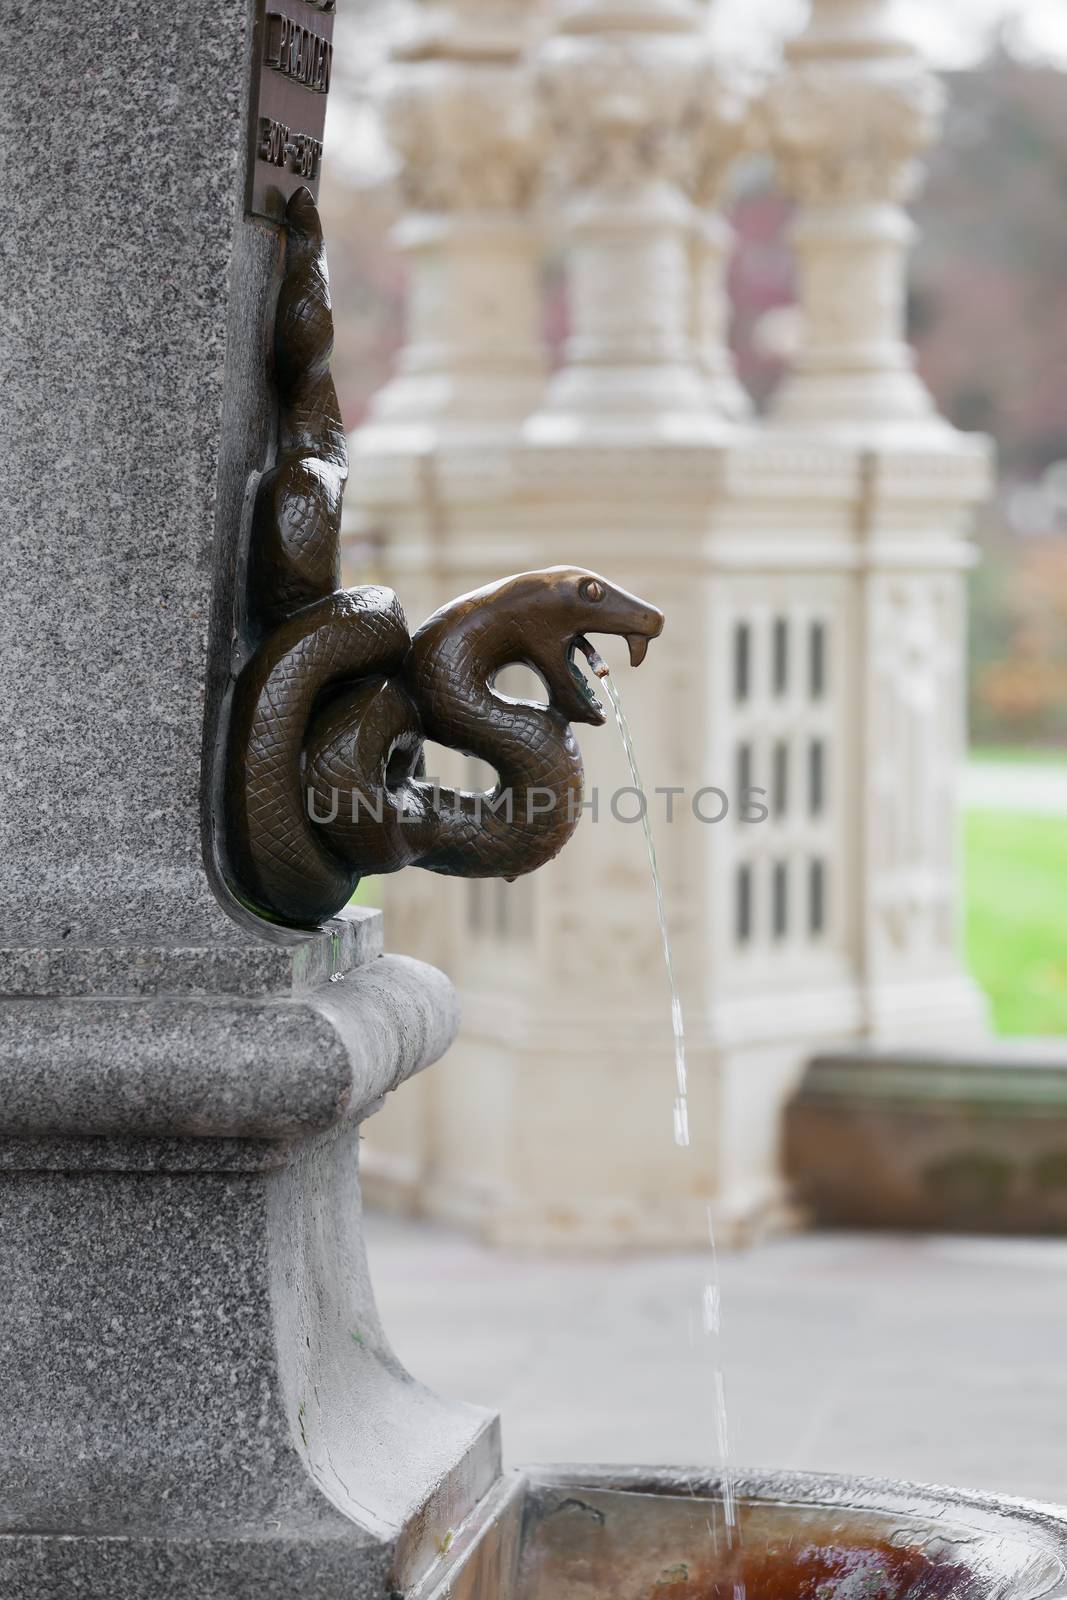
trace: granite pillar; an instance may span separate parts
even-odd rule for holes
[[[6,565],[0,619],[0,1283],[0,1594],[11,1597],[337,1597],[404,1588],[424,1573],[499,1472],[495,1418],[433,1397],[398,1366],[376,1316],[359,1234],[358,1126],[387,1091],[445,1051],[457,1026],[452,989],[431,967],[382,955],[379,914],[357,911],[310,937],[269,929],[230,899],[215,858],[216,730],[230,670],[249,483],[271,460],[275,420],[269,358],[280,261],[278,224],[248,213],[246,182],[265,20],[264,0],[191,0],[177,8],[119,0],[94,17],[75,0],[42,7],[15,0],[5,16],[10,38],[34,42],[0,59],[0,128],[8,150],[35,153],[9,166],[0,427],[0,499]],[[285,0],[312,28],[332,8]]]

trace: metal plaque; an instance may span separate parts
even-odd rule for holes
[[[318,200],[326,106],[332,71],[335,0],[257,0],[253,45],[253,79],[250,101],[248,212],[281,221],[289,197],[302,185]]]

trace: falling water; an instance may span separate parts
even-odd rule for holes
[[[673,1113],[674,1138],[677,1145],[684,1147],[689,1145],[688,1087],[683,1012],[674,964],[661,880],[647,802],[642,798],[641,821],[655,895],[663,955],[670,989],[674,1051],[676,1092]],[[613,709],[631,772],[633,786],[640,796],[645,797],[630,730],[616,686],[605,666],[603,670],[596,668]]]
[[[688,1147],[690,1142],[684,1018],[674,962],[663,891],[645,791],[638,768],[632,735],[616,686],[606,664],[584,640],[582,646],[611,703],[631,772],[633,787],[642,798],[641,820],[655,895],[663,955],[670,989],[675,1068],[674,1136],[677,1146]],[[713,1373],[715,1425],[719,1459],[721,1464],[723,1513],[727,1550],[733,1553],[737,1531],[737,1511],[730,1457],[724,1372],[718,1364]],[[709,1205],[707,1216],[711,1277],[703,1286],[701,1312],[704,1335],[718,1342],[721,1331],[721,1285],[712,1213]],[[747,1600],[744,1580],[733,1583],[733,1600]],[[715,1527],[709,1523],[709,1531],[714,1539]]]

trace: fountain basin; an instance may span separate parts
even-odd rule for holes
[[[791,1473],[741,1474],[736,1481],[737,1529],[728,1548],[720,1481],[709,1473],[637,1468],[531,1469],[504,1479],[469,1525],[459,1530],[417,1592],[419,1600],[612,1600],[773,1600],[1013,1600],[1058,1600],[1067,1595],[1067,1511],[987,1494],[876,1481]]]

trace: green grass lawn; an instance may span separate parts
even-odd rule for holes
[[[968,751],[969,759],[979,762],[1021,766],[1064,766],[1067,762],[1067,748],[1054,746],[972,745]]]
[[[966,935],[969,966],[990,997],[996,1030],[1002,1034],[1067,1034],[1067,819],[974,810],[966,816]]]

